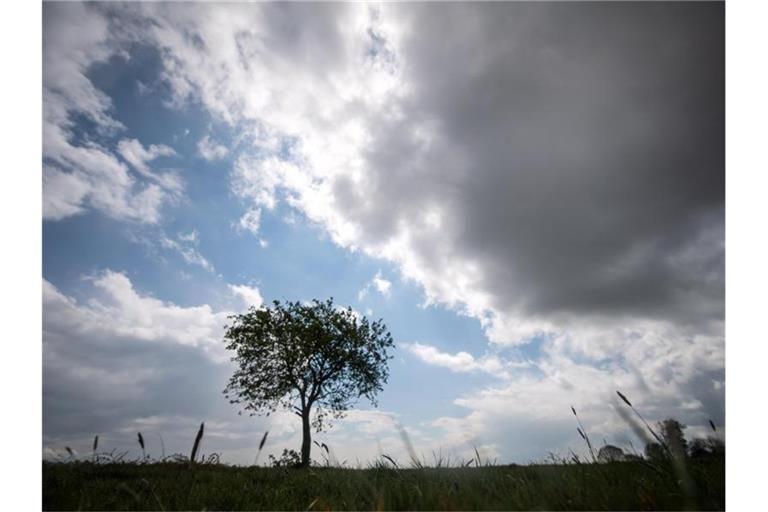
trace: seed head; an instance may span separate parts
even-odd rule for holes
[[[628,399],[619,391],[618,390],[616,391],[618,395],[628,406],[632,407],[632,405]]]

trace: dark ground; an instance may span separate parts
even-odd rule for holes
[[[395,469],[382,467],[366,469],[316,468],[300,469],[203,465],[192,467],[182,463],[129,464],[43,463],[43,510],[680,510],[684,509],[723,510],[725,506],[725,462],[723,458],[707,458],[687,462],[687,472],[694,485],[690,492],[683,492],[678,478],[679,474],[672,466],[635,461],[600,464],[497,466],[475,468]]]

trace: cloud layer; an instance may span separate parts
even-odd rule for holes
[[[233,190],[270,210],[281,198],[327,229],[337,243],[398,264],[404,276],[422,284],[429,301],[459,309],[483,321],[490,339],[501,344],[522,344],[538,333],[562,332],[571,321],[599,322],[605,316],[650,319],[705,329],[723,318],[723,31],[720,6],[453,5],[441,10],[428,6],[196,7],[179,16],[172,6],[149,7],[157,22],[147,37],[162,48],[168,80],[180,101],[193,95],[226,123],[251,128],[254,151],[239,155],[233,176]],[[289,38],[285,19],[301,29],[302,38]],[[444,26],[463,28],[444,33]]]
[[[119,52],[122,41],[112,38],[114,33],[108,19],[84,4],[72,3],[67,5],[53,4],[45,5],[43,25],[43,219],[58,220],[94,209],[114,218],[152,224],[160,222],[162,205],[177,199],[185,185],[176,171],[156,173],[147,164],[156,158],[175,154],[170,147],[152,145],[147,149],[137,139],[121,139],[114,149],[114,139],[125,127],[112,116],[112,100],[95,86],[87,76],[88,69],[96,63],[105,62]],[[87,135],[77,133],[75,127],[77,118],[85,118],[95,126],[95,132]],[[126,162],[134,169],[132,173]]]

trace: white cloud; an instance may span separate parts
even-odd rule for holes
[[[130,280],[124,273],[107,270],[94,277],[92,281],[95,288],[102,293],[102,298],[95,297],[83,304],[63,294],[47,280],[43,284],[44,331],[73,330],[78,333],[91,335],[99,334],[106,340],[113,338],[126,338],[156,342],[173,343],[201,348],[211,355],[218,355],[221,335],[221,326],[225,323],[228,312],[215,312],[207,305],[192,307],[181,307],[137,292]],[[51,350],[46,346],[46,354]]]
[[[143,176],[156,183],[172,194],[179,194],[183,191],[184,185],[183,181],[177,172],[171,171],[167,171],[159,174],[152,171],[148,165],[148,163],[160,157],[176,156],[176,152],[168,146],[164,145],[151,145],[146,149],[137,139],[123,139],[118,143],[117,150],[122,157],[137,171]]]
[[[254,286],[240,285],[232,285],[228,285],[231,292],[239,297],[245,306],[250,308],[251,307],[259,308],[263,303],[263,299],[258,288]]]
[[[61,450],[67,444],[85,453],[89,438],[98,432],[102,449],[134,449],[135,432],[129,437],[121,430],[155,416],[185,415],[186,424],[166,429],[163,423],[144,432],[152,454],[159,457],[158,433],[164,437],[169,454],[189,445],[191,432],[202,419],[232,416],[236,414],[220,395],[220,383],[231,371],[222,340],[224,326],[231,312],[215,310],[206,304],[183,307],[139,291],[124,273],[106,270],[88,279],[92,287],[82,290],[83,300],[65,294],[48,281],[43,281],[43,403],[45,418],[43,440],[45,447]]]
[[[91,65],[105,61],[116,52],[107,20],[91,7],[84,4],[51,4],[44,7],[43,52],[43,157],[43,202],[45,219],[56,220],[84,212],[88,208],[99,210],[114,218],[155,224],[160,218],[160,207],[172,197],[164,191],[169,188],[175,193],[179,192],[181,184],[173,173],[153,176],[149,183],[136,179],[108,148],[92,140],[79,143],[73,142],[74,117],[80,114],[95,123],[97,135],[112,134],[125,128],[109,114],[112,107],[111,99],[95,87],[86,74]]]
[[[204,257],[197,248],[199,241],[197,231],[195,230],[187,234],[180,233],[175,240],[164,235],[160,236],[160,244],[162,248],[175,251],[181,256],[187,264],[198,266],[212,273],[215,271],[214,267],[207,258]]]
[[[224,158],[230,151],[224,146],[211,140],[209,135],[206,135],[199,140],[197,146],[199,154],[205,159],[210,161]]]
[[[164,189],[153,183],[139,185],[129,173],[127,168],[105,149],[95,144],[85,147],[71,145],[58,128],[48,126],[48,130],[44,136],[45,143],[44,156],[54,161],[56,165],[45,164],[43,170],[43,202],[45,219],[56,220],[85,211],[87,207],[95,208],[114,218],[153,224],[159,222],[161,205],[169,199]]]
[[[550,77],[540,71],[554,66],[575,83],[613,83],[599,78],[625,72],[626,60],[588,52],[590,41],[572,50],[596,57],[595,67],[572,68],[530,48],[527,30],[498,32],[495,18],[479,7],[454,7],[439,14],[449,24],[469,17],[477,30],[452,34],[459,57],[445,55],[452,46],[422,27],[419,17],[437,15],[427,7],[344,5],[294,11],[306,34],[299,40],[286,39],[272,18],[285,16],[279,9],[250,5],[224,6],[197,5],[182,12],[173,5],[147,4],[138,9],[154,20],[139,37],[161,49],[164,73],[177,105],[196,98],[218,119],[241,129],[254,148],[236,156],[231,179],[234,193],[270,210],[283,199],[309,220],[324,227],[338,245],[395,263],[404,277],[422,285],[428,304],[441,304],[478,319],[491,340],[502,345],[526,344],[539,334],[562,334],[569,316],[581,317],[587,295],[596,305],[639,316],[719,314],[721,271],[703,283],[681,263],[700,242],[674,238],[677,232],[666,221],[653,237],[626,238],[645,211],[616,209],[610,193],[596,206],[612,212],[601,226],[622,245],[604,256],[610,260],[594,268],[598,258],[586,253],[599,244],[588,242],[597,222],[575,215],[581,202],[575,194],[539,194],[541,180],[588,192],[592,183],[606,182],[600,170],[571,173],[574,159],[585,169],[595,168],[578,149],[599,144],[607,162],[622,156],[623,138],[612,145],[590,139],[590,131],[567,129],[573,119],[599,125],[604,102],[628,105],[620,90],[612,96],[594,94],[594,86],[567,90],[582,99],[574,108],[556,111],[567,122],[551,123],[547,103],[524,87],[520,94],[542,104],[535,119],[497,90],[500,108],[488,110],[482,95],[468,94],[461,80],[452,79],[459,58],[477,64],[472,73],[478,83],[519,83],[525,77],[550,85]],[[102,43],[108,32],[105,21],[92,11],[85,12],[93,26],[73,39],[69,60],[73,62],[72,89],[87,114],[114,128],[107,113],[110,100],[97,92],[82,73],[89,63],[109,56]],[[51,190],[67,189],[45,203],[49,217],[58,217],[80,211],[90,198],[85,177],[64,178],[55,167],[45,179]],[[128,199],[99,202],[105,208],[125,204],[112,214],[156,221],[164,196],[161,190],[148,188],[135,206]],[[531,238],[526,226],[544,222],[568,234],[578,230],[573,242],[581,251],[543,251],[548,242],[569,237]],[[546,162],[547,173],[498,171],[517,147],[519,160]],[[659,287],[647,286],[641,294],[624,292],[667,275],[669,308],[659,307],[650,299]],[[505,208],[521,210],[504,221],[516,223],[502,235],[488,232]],[[503,48],[519,48],[521,62],[540,63],[530,73],[509,64]],[[702,272],[719,263],[722,252],[716,248],[694,262]],[[496,119],[512,125],[523,119],[504,144],[497,141]],[[691,225],[690,231],[720,239],[723,231],[715,225]],[[527,141],[539,131],[549,134],[557,151]],[[638,139],[652,149],[669,143],[643,132]],[[509,43],[488,49],[485,39],[492,33]],[[477,127],[465,144],[455,144],[469,125]],[[626,52],[647,51],[620,37]],[[562,102],[564,92],[554,84],[549,93]],[[51,83],[65,74],[51,64]],[[674,248],[669,258],[656,255],[658,248]],[[572,210],[568,219],[543,217]],[[488,50],[484,59],[475,58],[478,47]],[[515,23],[513,6],[502,13]],[[62,124],[67,118],[67,107],[58,110]],[[130,188],[130,177],[121,181],[122,190]],[[511,202],[504,191],[514,191],[517,199]],[[545,201],[561,201],[544,209]],[[658,273],[645,278],[643,269]],[[655,92],[653,82],[641,85]],[[480,117],[466,119],[462,111]],[[272,41],[268,52],[261,43]],[[639,174],[627,171],[628,180]]]
[[[90,184],[86,177],[78,174],[64,172],[57,168],[46,166],[43,171],[43,215],[44,219],[58,220],[84,212],[84,200],[91,190]]]
[[[519,48],[521,61],[549,62],[534,69],[537,79],[548,85],[551,78],[540,71],[554,65],[577,83],[596,79],[592,69],[574,69],[528,47],[527,30],[493,33],[510,44],[487,47],[488,31],[497,31],[493,16],[479,7],[453,8],[441,14],[450,24],[465,18],[474,20],[476,30],[450,34],[462,58],[478,66],[470,75],[460,72],[441,37],[422,39],[420,17],[436,14],[431,10],[399,5],[371,6],[345,5],[320,9],[301,19],[305,38],[289,42],[271,21],[279,13],[266,8],[197,6],[182,15],[171,8],[153,6],[146,8],[156,21],[150,36],[163,49],[166,76],[179,102],[194,96],[222,121],[239,126],[254,126],[253,149],[237,155],[232,175],[232,189],[240,196],[271,210],[281,199],[324,228],[339,245],[396,263],[404,277],[422,285],[428,304],[441,304],[478,319],[492,341],[504,345],[527,344],[538,335],[564,333],[563,321],[585,303],[584,294],[615,308],[625,300],[631,313],[635,299],[620,299],[625,289],[650,280],[634,277],[638,270],[654,268],[658,245],[678,246],[687,254],[688,240],[649,243],[652,250],[632,255],[634,238],[607,256],[612,261],[593,269],[595,257],[576,258],[574,251],[540,251],[551,239],[530,239],[525,226],[550,222],[543,217],[583,204],[567,194],[543,195],[538,204],[530,203],[542,191],[537,179],[559,184],[581,177],[588,192],[591,182],[604,183],[600,172],[571,173],[572,158],[587,158],[577,148],[591,146],[586,132],[550,123],[549,110],[540,112],[538,120],[494,88],[500,108],[491,109],[457,76],[475,76],[479,83],[525,83],[526,71],[509,64],[503,48]],[[575,111],[557,111],[568,121],[587,118],[597,124],[603,96],[592,94],[590,88],[570,91],[583,96]],[[586,243],[596,222],[575,215],[550,219],[559,229],[583,232],[584,253],[597,245]],[[545,161],[548,174],[504,171],[512,146],[530,162]],[[614,236],[629,232],[620,222],[633,223],[644,215],[620,214],[606,194],[607,228]],[[550,127],[559,151],[526,142],[530,133]],[[524,117],[529,131],[516,127],[507,143],[498,142],[497,118],[511,126]],[[601,74],[625,73],[625,61],[606,56]],[[514,230],[493,231],[505,210],[523,209],[503,222],[515,220]],[[474,135],[471,144],[455,143],[472,122],[487,136]],[[681,291],[690,285],[681,282],[673,294],[682,293],[671,309],[692,307]],[[586,279],[578,264],[592,271],[611,268],[613,273]],[[608,146],[599,138],[601,151],[612,158],[624,145]],[[264,139],[286,141],[286,146],[265,152]],[[206,42],[205,47],[189,43],[188,31]],[[566,291],[576,298],[557,313]],[[642,140],[651,147],[667,143],[649,137]],[[717,261],[719,251],[698,266],[703,267]],[[630,53],[638,51],[629,40],[620,39]],[[525,88],[521,93],[538,102],[540,98]],[[487,50],[485,59],[475,58],[478,47]],[[554,85],[551,93],[561,101],[563,92]],[[510,202],[503,191],[515,191],[516,201]],[[265,40],[274,42],[268,52],[259,42]],[[651,315],[642,304],[636,314]],[[465,120],[464,111],[481,117]],[[604,294],[617,294],[616,300],[603,299]],[[621,96],[606,99],[626,104]],[[513,18],[513,6],[503,12]]]
[[[383,296],[388,297],[390,296],[392,283],[381,275],[379,270],[375,275],[358,293],[358,300],[361,301],[365,299],[371,289],[373,289]]]
[[[180,241],[192,243],[196,245],[199,241],[199,236],[197,230],[194,229],[188,233],[179,232],[177,236]]]
[[[449,445],[452,438],[457,445],[470,439],[494,443],[501,447],[504,458],[523,460],[542,456],[549,451],[565,453],[570,447],[584,454],[581,440],[576,436],[570,407],[574,406],[592,439],[604,439],[629,449],[630,442],[642,450],[643,442],[618,412],[625,405],[617,398],[616,391],[621,390],[651,423],[672,416],[691,426],[693,432],[705,425],[710,418],[719,423],[724,417],[723,391],[714,384],[722,376],[723,360],[718,348],[723,339],[694,336],[688,337],[666,331],[655,331],[648,326],[633,336],[623,335],[623,358],[612,357],[615,349],[607,342],[601,347],[590,343],[596,338],[593,332],[581,332],[578,339],[553,339],[543,342],[540,356],[530,370],[508,369],[507,378],[497,385],[465,393],[453,402],[467,410],[466,414],[439,418],[433,423],[444,431],[443,438]],[[463,357],[422,349],[421,358],[451,369],[472,368],[475,362],[468,354]],[[519,443],[509,441],[509,431],[527,442]]]
[[[372,281],[373,285],[379,293],[385,296],[389,296],[391,289],[391,282],[388,280],[383,278],[380,272],[377,272]]]
[[[404,344],[405,349],[416,355],[419,359],[428,364],[447,368],[454,372],[469,372],[478,371],[490,374],[499,377],[508,377],[505,366],[499,358],[495,356],[487,356],[477,359],[469,353],[463,351],[453,354],[442,352],[435,347],[418,343]]]
[[[261,217],[261,208],[251,208],[242,215],[237,224],[238,229],[247,231],[255,235],[259,232]]]
[[[296,166],[292,164],[273,157],[266,159],[258,159],[248,156],[240,156],[235,162],[231,179],[234,192],[241,197],[251,199],[257,207],[262,207],[273,210],[277,202],[277,190],[287,181],[291,180],[292,176],[298,179],[303,177]]]

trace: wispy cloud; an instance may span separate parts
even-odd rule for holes
[[[172,194],[180,194],[184,188],[184,183],[178,172],[172,171],[167,171],[160,173],[153,172],[148,163],[160,157],[166,157],[175,156],[176,152],[171,147],[164,145],[151,145],[146,148],[136,139],[123,139],[118,143],[117,150],[120,155],[137,171],[143,176],[156,183]]]
[[[200,253],[197,247],[199,241],[197,231],[194,230],[189,233],[179,233],[175,239],[169,237],[165,235],[161,236],[159,241],[162,248],[175,251],[180,255],[187,264],[198,266],[213,274],[214,270],[213,265]]]
[[[199,140],[197,145],[198,153],[205,159],[211,161],[221,159],[227,156],[229,152],[227,147],[212,140],[209,135],[206,135]]]
[[[238,230],[249,232],[254,235],[257,235],[259,231],[261,220],[261,208],[250,208],[241,216],[236,225]]]
[[[497,356],[485,356],[480,358],[476,358],[467,352],[461,351],[454,354],[443,352],[433,346],[417,343],[404,344],[404,348],[426,363],[432,365],[446,368],[454,372],[483,372],[497,377],[504,378],[509,376],[506,370],[506,366]]]
[[[368,295],[369,291],[373,290],[377,292],[385,298],[390,296],[391,292],[392,283],[383,277],[379,270],[375,275],[358,293],[358,300],[363,301]]]

